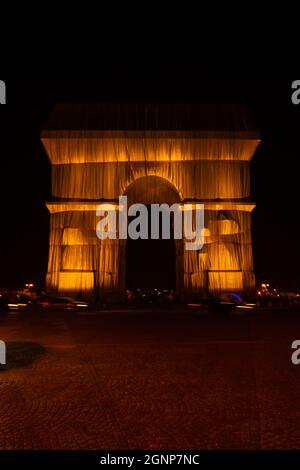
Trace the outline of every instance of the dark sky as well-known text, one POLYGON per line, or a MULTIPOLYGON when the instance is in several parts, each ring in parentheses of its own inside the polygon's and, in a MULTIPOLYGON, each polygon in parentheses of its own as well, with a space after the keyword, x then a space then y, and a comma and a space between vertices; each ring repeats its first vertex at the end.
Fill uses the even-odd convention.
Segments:
POLYGON ((39 139, 41 128, 55 101, 128 101, 234 103, 244 103, 248 105, 261 134, 262 141, 251 163, 251 197, 258 205, 253 214, 253 238, 255 270, 258 279, 268 281, 279 287, 300 289, 299 209, 300 183, 299 173, 300 145, 300 107, 291 103, 291 82, 297 78, 277 80, 209 79, 193 74, 181 77, 173 74, 144 78, 140 75, 131 80, 127 75, 86 80, 28 80, 19 82, 0 76, 7 84, 7 105, 0 107, 1 212, 0 275, 0 286, 19 286, 28 281, 43 283, 47 264, 49 224, 49 216, 44 203, 50 198, 50 165, 39 139))

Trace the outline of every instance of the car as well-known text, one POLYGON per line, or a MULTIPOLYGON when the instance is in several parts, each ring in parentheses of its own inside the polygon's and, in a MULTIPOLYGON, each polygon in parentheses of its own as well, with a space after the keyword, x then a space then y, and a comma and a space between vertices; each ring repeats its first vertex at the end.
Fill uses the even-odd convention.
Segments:
POLYGON ((195 312, 204 310, 209 311, 213 313, 228 313, 234 310, 235 306, 234 302, 220 299, 218 298, 209 297, 207 298, 201 298, 196 301, 197 302, 187 304, 187 308, 188 310, 197 311, 195 312))
POLYGON ((235 308, 238 310, 243 311, 251 311, 255 310, 256 306, 256 303, 252 303, 246 302, 240 295, 233 293, 231 293, 227 295, 228 300, 233 303, 235 304, 235 308))
POLYGON ((11 311, 26 310, 28 309, 29 305, 28 299, 27 299, 20 295, 15 293, 11 293, 7 292, 9 293, 1 293, 0 296, 0 311, 5 312, 11 311))
POLYGON ((87 309, 90 305, 86 302, 79 301, 70 297, 56 297, 54 298, 50 298, 44 299, 39 302, 42 307, 42 308, 46 309, 57 310, 68 310, 87 309))
POLYGON ((238 295, 234 293, 225 294, 220 298, 215 298, 211 297, 198 299, 193 303, 189 303, 187 306, 188 310, 196 311, 207 310, 213 313, 229 313, 235 310, 246 311, 253 311, 256 305, 252 303, 247 303, 238 295))

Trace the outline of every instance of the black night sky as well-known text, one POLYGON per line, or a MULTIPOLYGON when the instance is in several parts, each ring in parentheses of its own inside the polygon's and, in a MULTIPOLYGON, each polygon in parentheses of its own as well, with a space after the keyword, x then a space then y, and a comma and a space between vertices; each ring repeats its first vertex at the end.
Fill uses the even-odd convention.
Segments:
POLYGON ((61 101, 109 101, 239 103, 247 103, 261 135, 262 141, 251 163, 251 198, 258 205, 253 213, 253 240, 255 271, 258 281, 268 281, 276 287, 300 289, 299 208, 300 185, 299 180, 300 136, 300 107, 291 103, 291 83, 297 76, 291 79, 275 80, 202 79, 199 74, 189 76, 188 71, 184 78, 168 74, 151 78, 136 77, 132 80, 123 76, 115 79, 108 77, 84 81, 68 80, 40 80, 12 81, 4 76, 0 77, 7 82, 7 105, 0 107, 1 210, 0 277, 0 287, 18 287, 30 281, 43 285, 46 270, 48 253, 49 217, 45 202, 51 198, 51 178, 50 165, 39 138, 41 129, 54 103, 61 101))

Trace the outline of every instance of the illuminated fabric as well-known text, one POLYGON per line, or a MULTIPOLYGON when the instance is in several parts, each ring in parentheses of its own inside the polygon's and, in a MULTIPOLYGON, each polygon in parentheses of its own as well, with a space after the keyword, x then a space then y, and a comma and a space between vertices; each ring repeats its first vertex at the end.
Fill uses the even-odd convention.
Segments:
POLYGON ((59 281, 58 288, 60 292, 84 293, 89 293, 93 291, 94 287, 94 272, 60 272, 59 277, 59 281))
POLYGON ((221 286, 224 291, 239 291, 243 290, 244 285, 243 284, 243 276, 242 272, 235 272, 226 271, 222 272, 209 272, 209 290, 212 292, 218 292, 221 286))
POLYGON ((172 132, 123 132, 118 131, 102 132, 57 132, 45 131, 43 135, 42 141, 53 164, 100 163, 123 162, 142 162, 146 161, 153 162, 215 160, 249 161, 255 151, 259 141, 253 133, 222 133, 180 132, 176 131, 172 132))
MULTIPOLYGON (((54 197, 63 198, 96 199, 115 199, 122 195, 130 184, 144 176, 156 176, 164 178, 176 188, 182 199, 232 199, 248 197, 250 190, 249 167, 248 162, 222 161, 201 161, 199 162, 176 162, 172 163, 164 162, 113 163, 56 165, 52 165, 52 193, 54 197)), ((147 181, 144 181, 145 189, 147 191, 147 181)), ((158 185, 157 191, 164 188, 158 185)))
POLYGON ((212 211, 210 210, 205 212, 205 223, 206 233, 210 235, 205 237, 205 246, 199 251, 184 251, 184 282, 185 288, 193 292, 206 291, 208 282, 210 293, 217 293, 223 290, 231 289, 235 291, 248 290, 250 291, 254 286, 255 281, 253 271, 253 264, 251 234, 251 213, 246 211, 227 211, 226 214, 227 219, 224 219, 224 212, 220 211, 212 211), (229 280, 225 282, 227 274, 229 280))
POLYGON ((176 241, 176 267, 177 291, 182 297, 196 294, 219 293, 227 290, 252 291, 255 281, 253 267, 251 233, 251 211, 254 205, 248 201, 250 190, 249 162, 259 142, 257 132, 247 130, 247 125, 243 121, 238 129, 220 131, 176 130, 87 130, 75 128, 71 130, 50 127, 43 132, 42 140, 52 164, 52 196, 58 200, 48 204, 51 215, 50 243, 47 282, 48 289, 57 292, 83 294, 98 296, 115 293, 122 295, 126 286, 124 281, 126 244, 117 240, 99 240, 96 236, 96 209, 99 202, 105 200, 117 207, 119 195, 127 195, 129 204, 137 202, 146 204, 184 202, 203 202, 205 206, 205 244, 201 251, 187 251, 183 249, 184 240, 176 241))

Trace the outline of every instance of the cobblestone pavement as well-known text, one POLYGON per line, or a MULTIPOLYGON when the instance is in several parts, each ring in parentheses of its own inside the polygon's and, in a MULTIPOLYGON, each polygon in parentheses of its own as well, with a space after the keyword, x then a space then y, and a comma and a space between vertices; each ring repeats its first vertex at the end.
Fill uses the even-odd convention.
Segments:
POLYGON ((287 312, 257 313, 253 316, 217 317, 203 317, 191 313, 159 311, 140 312, 62 313, 20 313, 0 317, 0 339, 6 341, 8 350, 8 363, 0 369, 0 449, 193 449, 257 449, 300 448, 300 399, 300 368, 291 364, 291 342, 300 337, 300 314, 287 312))

